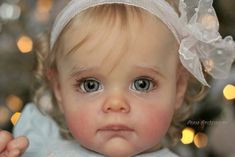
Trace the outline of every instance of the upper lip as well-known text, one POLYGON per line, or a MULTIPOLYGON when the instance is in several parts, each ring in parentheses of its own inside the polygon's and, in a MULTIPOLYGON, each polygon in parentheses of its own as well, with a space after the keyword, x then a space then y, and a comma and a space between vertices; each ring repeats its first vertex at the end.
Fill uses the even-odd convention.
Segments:
POLYGON ((100 128, 99 131, 133 131, 133 129, 132 129, 126 125, 122 124, 109 124, 107 125, 106 125, 100 128))

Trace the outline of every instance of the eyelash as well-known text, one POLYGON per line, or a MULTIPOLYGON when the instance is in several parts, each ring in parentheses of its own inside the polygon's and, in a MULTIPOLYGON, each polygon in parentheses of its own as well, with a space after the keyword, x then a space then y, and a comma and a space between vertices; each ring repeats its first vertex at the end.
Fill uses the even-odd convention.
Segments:
MULTIPOLYGON (((144 91, 139 91, 135 90, 138 92, 145 93, 149 93, 158 88, 159 84, 159 82, 155 79, 151 77, 147 76, 141 76, 139 77, 134 79, 132 82, 131 87, 135 81, 143 79, 141 80, 148 80, 151 84, 152 82, 152 88, 150 90, 144 91)), ((133 90, 132 88, 131 90, 133 90)))
MULTIPOLYGON (((147 93, 151 92, 157 88, 159 87, 159 82, 152 78, 148 76, 140 76, 142 77, 138 77, 133 80, 132 81, 132 82, 129 88, 130 90, 140 93, 147 93), (133 89, 130 88, 134 85, 135 81, 140 80, 142 79, 143 80, 148 80, 152 85, 150 90, 142 91, 140 91, 133 89)), ((82 83, 83 83, 87 80, 94 80, 100 83, 101 82, 96 79, 97 78, 91 77, 80 77, 82 78, 77 78, 76 80, 76 84, 75 82, 74 86, 76 90, 77 91, 81 93, 88 93, 90 92, 86 92, 81 89, 81 87, 82 83)))
POLYGON ((83 93, 84 93, 80 88, 81 84, 86 80, 92 77, 80 77, 82 78, 78 78, 75 80, 76 84, 75 82, 74 86, 76 90, 77 91, 83 93))

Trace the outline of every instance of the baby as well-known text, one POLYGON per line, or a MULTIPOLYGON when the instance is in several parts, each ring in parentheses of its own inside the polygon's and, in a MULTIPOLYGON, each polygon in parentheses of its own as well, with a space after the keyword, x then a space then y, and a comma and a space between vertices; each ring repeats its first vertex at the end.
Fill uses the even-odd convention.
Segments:
POLYGON ((156 0, 71 0, 68 4, 58 15, 52 28, 49 45, 45 41, 38 52, 39 65, 38 73, 44 76, 45 84, 36 92, 35 103, 27 105, 19 121, 14 130, 15 138, 5 131, 0 131, 0 156, 16 157, 21 155, 25 156, 42 157, 78 156, 85 157, 100 156, 121 157, 138 156, 155 157, 159 156, 170 157, 177 157, 170 150, 162 147, 162 142, 167 133, 172 137, 175 124, 186 117, 189 98, 195 86, 193 79, 196 78, 203 86, 209 86, 204 76, 203 70, 217 78, 227 75, 235 56, 235 45, 231 37, 221 38, 218 32, 218 21, 212 5, 212 0, 200 0, 180 1, 178 5, 174 1, 156 0))

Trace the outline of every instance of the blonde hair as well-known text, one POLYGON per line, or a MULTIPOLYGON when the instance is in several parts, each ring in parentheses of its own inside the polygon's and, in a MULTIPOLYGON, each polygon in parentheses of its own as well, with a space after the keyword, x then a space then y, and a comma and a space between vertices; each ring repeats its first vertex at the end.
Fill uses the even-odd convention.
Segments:
MULTIPOLYGON (((37 59, 38 65, 36 70, 36 74, 38 81, 38 89, 35 94, 34 101, 37 106, 42 113, 48 114, 56 121, 59 126, 62 137, 67 139, 71 139, 72 137, 66 126, 65 120, 63 115, 60 111, 50 86, 50 70, 57 71, 56 59, 63 51, 63 44, 59 44, 63 42, 63 35, 70 29, 73 24, 77 21, 76 18, 79 18, 79 23, 87 26, 87 22, 89 22, 89 20, 96 21, 96 27, 99 27, 101 19, 108 18, 104 21, 108 22, 112 22, 110 19, 120 16, 122 21, 121 25, 122 25, 124 29, 128 28, 128 18, 133 17, 134 16, 138 18, 141 23, 142 19, 142 14, 150 14, 143 10, 143 9, 132 6, 128 6, 123 4, 109 4, 107 5, 102 5, 90 8, 81 13, 76 17, 66 26, 57 40, 54 47, 52 51, 50 51, 48 38, 45 36, 41 36, 39 41, 36 45, 36 49, 37 59), (51 103, 45 105, 45 101, 41 101, 49 96, 51 103), (110 14, 106 14, 107 11, 110 14)), ((188 89, 187 90, 182 107, 176 111, 170 128, 168 134, 171 139, 179 139, 180 135, 179 132, 181 127, 181 123, 188 118, 192 111, 192 104, 200 100, 205 94, 206 88, 203 86, 192 76, 189 81, 188 89)), ((86 38, 82 39, 84 40, 78 42, 68 53, 78 48, 85 42, 86 38)), ((176 6, 176 1, 172 1, 168 0, 172 6, 176 6)), ((92 28, 90 32, 92 34, 92 28)))

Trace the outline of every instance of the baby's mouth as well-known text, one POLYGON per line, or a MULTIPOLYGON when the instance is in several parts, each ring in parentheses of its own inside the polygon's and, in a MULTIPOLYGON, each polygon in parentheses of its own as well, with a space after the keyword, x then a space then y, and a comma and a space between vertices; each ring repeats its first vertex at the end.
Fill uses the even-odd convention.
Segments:
POLYGON ((132 135, 135 135, 135 130, 132 128, 124 124, 121 124, 113 123, 111 124, 105 125, 98 129, 96 133, 102 138, 108 140, 114 139, 115 138, 128 139, 134 136, 132 135))
POLYGON ((97 130, 100 131, 110 131, 114 132, 127 131, 135 131, 126 125, 120 124, 109 124, 107 125, 106 125, 102 127, 99 129, 97 130))

